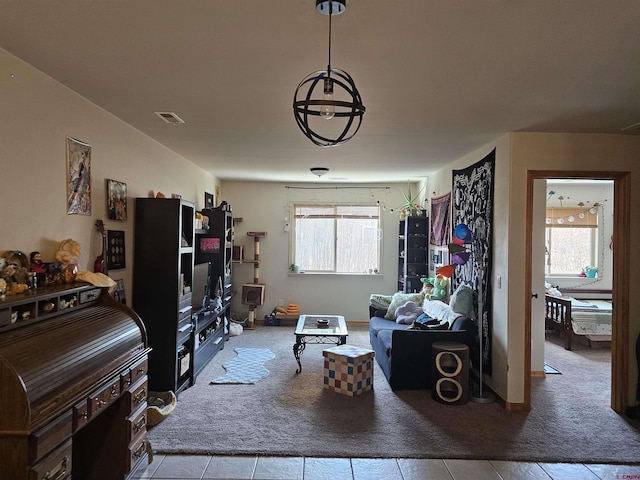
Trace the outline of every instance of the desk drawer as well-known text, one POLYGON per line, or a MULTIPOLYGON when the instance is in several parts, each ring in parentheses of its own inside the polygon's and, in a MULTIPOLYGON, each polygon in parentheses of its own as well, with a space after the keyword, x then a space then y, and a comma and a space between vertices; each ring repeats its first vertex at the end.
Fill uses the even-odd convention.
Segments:
POLYGON ((144 458, 148 458, 148 455, 151 450, 151 446, 145 433, 143 436, 131 444, 129 445, 127 462, 126 469, 128 471, 132 471, 135 466, 144 458))
POLYGON ((131 384, 135 384, 140 378, 147 374, 148 368, 148 357, 145 357, 131 367, 130 372, 131 370, 131 384))
POLYGON ((75 432, 81 428, 88 423, 89 411, 88 399, 84 398, 83 400, 74 405, 73 410, 73 432, 75 432))
POLYGON ((134 412, 142 405, 146 405, 147 398, 148 394, 147 383, 147 377, 145 376, 139 380, 137 384, 134 384, 126 394, 128 398, 128 400, 130 407, 129 412, 134 412))
POLYGON ((126 419, 127 429, 127 444, 129 444, 136 439, 146 432, 147 412, 147 404, 143 405, 135 412, 126 419))
POLYGON ((29 469, 29 480, 63 480, 71 478, 72 460, 72 442, 70 438, 69 440, 41 461, 29 469))
POLYGON ((91 394, 89 400, 89 405, 90 415, 92 418, 103 411, 120 396, 121 392, 120 388, 121 386, 119 376, 111 380, 108 384, 107 384, 91 394))
POLYGON ((33 433, 32 438, 32 446, 33 448, 30 463, 36 462, 47 454, 57 446, 67 439, 71 437, 73 428, 72 415, 72 410, 69 409, 45 426, 33 433))

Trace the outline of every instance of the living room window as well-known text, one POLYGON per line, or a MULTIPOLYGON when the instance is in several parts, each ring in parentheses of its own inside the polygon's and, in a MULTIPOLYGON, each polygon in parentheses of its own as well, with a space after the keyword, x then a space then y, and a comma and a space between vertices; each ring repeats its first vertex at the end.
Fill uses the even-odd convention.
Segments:
POLYGON ((545 254, 546 258, 545 267, 546 275, 567 276, 574 276, 581 273, 585 267, 598 267, 598 249, 603 247, 598 247, 598 225, 599 209, 588 210, 572 208, 548 208, 546 218, 546 250, 545 254))
POLYGON ((293 204, 292 247, 292 263, 296 265, 300 271, 312 273, 333 273, 342 274, 379 273, 381 236, 380 231, 380 207, 368 205, 336 204, 313 205, 293 204))

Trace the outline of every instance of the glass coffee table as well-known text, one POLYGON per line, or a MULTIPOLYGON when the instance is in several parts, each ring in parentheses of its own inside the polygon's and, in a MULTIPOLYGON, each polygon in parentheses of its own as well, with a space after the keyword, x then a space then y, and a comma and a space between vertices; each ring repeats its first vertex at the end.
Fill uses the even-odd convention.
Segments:
POLYGON ((298 364, 297 375, 302 369, 300 359, 300 355, 304 350, 307 344, 329 344, 340 345, 345 344, 348 333, 346 323, 343 316, 335 315, 301 315, 295 329, 296 342, 293 346, 293 353, 298 364))

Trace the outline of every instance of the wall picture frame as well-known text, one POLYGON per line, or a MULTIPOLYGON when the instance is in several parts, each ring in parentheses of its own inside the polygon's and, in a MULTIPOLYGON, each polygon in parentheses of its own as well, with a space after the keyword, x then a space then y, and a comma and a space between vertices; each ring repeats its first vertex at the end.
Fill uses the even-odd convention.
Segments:
POLYGON ((126 267, 125 231, 116 230, 107 230, 107 246, 105 254, 107 258, 107 266, 108 270, 114 270, 127 268, 126 267))
POLYGON ((92 149, 91 145, 67 135, 66 140, 67 188, 66 186, 67 206, 67 215, 79 214, 82 215, 91 215, 91 159, 92 149))
POLYGON ((112 295, 115 300, 121 303, 126 305, 126 296, 125 291, 124 280, 122 279, 117 279, 116 281, 115 279, 116 285, 116 286, 114 290, 113 291, 112 295))
POLYGON ((127 221, 127 184, 116 180, 106 179, 107 205, 107 217, 109 220, 120 221, 127 221))
POLYGON ((214 194, 210 192, 205 191, 204 194, 204 208, 208 209, 212 209, 215 205, 215 201, 214 194))

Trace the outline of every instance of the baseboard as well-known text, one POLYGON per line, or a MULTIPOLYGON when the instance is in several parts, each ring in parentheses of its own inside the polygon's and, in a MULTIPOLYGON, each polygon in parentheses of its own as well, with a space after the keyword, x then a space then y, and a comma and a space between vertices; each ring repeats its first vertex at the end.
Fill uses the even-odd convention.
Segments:
POLYGON ((546 374, 543 369, 543 371, 531 371, 531 377, 534 378, 545 378, 546 376, 546 374))
POLYGON ((357 326, 368 326, 369 324, 369 320, 350 320, 346 321, 347 326, 348 325, 357 326))

